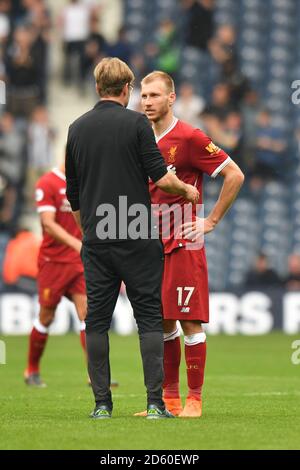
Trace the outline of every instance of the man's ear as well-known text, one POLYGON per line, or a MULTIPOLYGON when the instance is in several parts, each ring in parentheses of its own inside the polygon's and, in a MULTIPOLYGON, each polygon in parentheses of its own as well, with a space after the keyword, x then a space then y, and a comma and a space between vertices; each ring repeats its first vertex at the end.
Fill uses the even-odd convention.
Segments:
POLYGON ((95 85, 96 93, 100 96, 98 85, 96 82, 95 85))
POLYGON ((122 94, 125 96, 127 96, 128 93, 129 95, 129 85, 130 84, 126 83, 123 88, 122 90, 122 94))
POLYGON ((171 92, 169 96, 169 106, 171 107, 174 103, 176 99, 176 94, 175 92, 171 92))

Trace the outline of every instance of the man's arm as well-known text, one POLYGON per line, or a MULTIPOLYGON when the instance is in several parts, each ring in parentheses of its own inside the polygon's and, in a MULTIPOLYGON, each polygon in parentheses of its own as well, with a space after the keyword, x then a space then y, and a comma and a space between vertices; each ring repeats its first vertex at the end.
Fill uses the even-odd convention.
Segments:
POLYGON ((231 206, 235 200, 244 181, 244 175, 236 163, 231 160, 219 174, 223 176, 224 180, 223 185, 220 192, 219 197, 215 205, 210 213, 207 218, 208 224, 210 224, 213 230, 219 222, 224 216, 231 206))
POLYGON ((244 181, 244 175, 238 166, 231 160, 219 174, 223 176, 224 180, 218 199, 215 205, 208 216, 204 219, 197 218, 197 221, 185 223, 182 227, 182 233, 185 238, 195 241, 200 236, 213 231, 216 226, 224 216, 234 202, 244 181))
POLYGON ((40 218, 43 229, 52 237, 58 242, 68 246, 73 249, 77 252, 80 253, 82 242, 78 239, 70 234, 60 225, 55 221, 55 213, 50 211, 40 212, 40 218))
POLYGON ((68 139, 66 149, 65 163, 66 183, 66 194, 67 198, 70 203, 73 212, 80 210, 79 195, 79 183, 77 175, 76 166, 73 155, 71 150, 70 137, 70 131, 69 129, 68 139))
POLYGON ((199 193, 197 189, 193 186, 185 183, 177 178, 172 172, 168 172, 154 184, 160 189, 168 193, 173 194, 177 194, 183 196, 186 200, 195 204, 199 201, 199 193))
POLYGON ((72 213, 76 222, 80 229, 83 234, 83 231, 81 223, 80 210, 76 210, 78 211, 73 211, 72 213))

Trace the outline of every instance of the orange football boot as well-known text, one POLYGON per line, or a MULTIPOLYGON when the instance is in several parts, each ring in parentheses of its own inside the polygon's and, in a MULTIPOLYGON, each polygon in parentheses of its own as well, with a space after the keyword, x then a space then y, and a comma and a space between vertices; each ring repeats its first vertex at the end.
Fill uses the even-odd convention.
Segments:
POLYGON ((178 416, 183 410, 181 399, 182 398, 164 398, 164 402, 166 407, 174 416, 178 416))
POLYGON ((194 418, 201 417, 202 413, 202 400, 197 400, 193 398, 187 398, 185 406, 183 410, 179 415, 179 417, 188 418, 194 418))

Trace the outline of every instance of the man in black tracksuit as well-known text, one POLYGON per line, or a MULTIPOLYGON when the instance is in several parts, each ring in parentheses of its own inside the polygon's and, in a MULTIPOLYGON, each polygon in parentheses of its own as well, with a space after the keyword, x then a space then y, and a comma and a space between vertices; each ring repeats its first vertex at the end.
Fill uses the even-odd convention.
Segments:
POLYGON ((112 410, 112 399, 110 389, 109 341, 108 332, 122 280, 124 281, 138 327, 147 396, 148 418, 172 417, 165 408, 162 398, 163 366, 163 338, 160 294, 163 265, 163 252, 161 243, 152 224, 150 198, 148 188, 148 177, 161 189, 171 193, 184 195, 187 201, 195 203, 198 199, 198 192, 193 186, 187 185, 167 170, 163 159, 156 145, 152 129, 145 115, 125 109, 128 103, 134 75, 125 63, 116 58, 105 58, 97 66, 94 73, 100 100, 93 109, 76 120, 69 128, 66 157, 67 198, 70 202, 74 215, 83 232, 83 243, 82 256, 87 287, 88 307, 86 322, 86 334, 88 357, 88 368, 96 403, 96 407, 91 416, 95 418, 110 418, 112 410), (137 215, 142 211, 145 216, 137 221, 137 215))

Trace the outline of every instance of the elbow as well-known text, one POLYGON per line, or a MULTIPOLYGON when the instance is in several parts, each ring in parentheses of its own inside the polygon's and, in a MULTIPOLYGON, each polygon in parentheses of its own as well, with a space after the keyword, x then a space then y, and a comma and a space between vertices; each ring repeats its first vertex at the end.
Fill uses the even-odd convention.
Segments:
POLYGON ((231 179, 235 186, 239 189, 241 188, 244 182, 245 178, 244 173, 240 170, 239 166, 238 168, 237 166, 231 174, 231 179))
POLYGON ((240 189, 244 183, 245 179, 245 175, 244 174, 240 169, 238 173, 236 176, 237 183, 239 187, 240 189))

